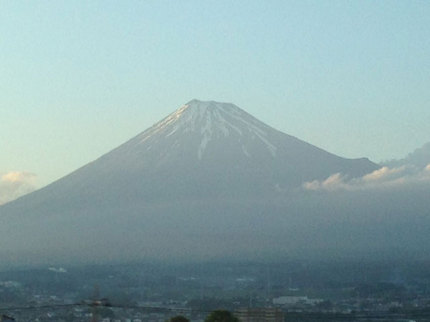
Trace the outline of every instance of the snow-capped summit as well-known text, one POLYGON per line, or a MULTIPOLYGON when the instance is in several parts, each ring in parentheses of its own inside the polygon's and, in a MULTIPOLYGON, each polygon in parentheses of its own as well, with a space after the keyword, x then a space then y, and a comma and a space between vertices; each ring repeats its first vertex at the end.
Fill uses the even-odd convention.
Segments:
MULTIPOLYGON (((228 138, 241 142, 240 149, 243 153, 249 157, 248 149, 244 143, 244 138, 249 137, 256 138, 267 146, 267 151, 274 156, 277 149, 275 145, 268 141, 268 132, 272 130, 267 126, 233 104, 210 101, 201 101, 194 99, 181 107, 164 119, 138 136, 138 140, 142 143, 150 139, 154 136, 158 139, 172 137, 181 139, 190 134, 200 136, 200 142, 194 154, 201 161, 209 142, 228 138)), ((177 145, 178 140, 174 141, 177 145)))
POLYGON ((109 169, 112 176, 120 166, 122 175, 126 172, 139 173, 144 176, 148 174, 166 176, 180 180, 177 174, 181 173, 186 178, 194 177, 192 187, 209 184, 214 189, 216 185, 220 193, 224 193, 226 187, 249 190, 251 186, 267 191, 279 187, 291 187, 298 186, 305 181, 318 178, 322 179, 338 171, 351 176, 362 175, 376 169, 376 165, 365 159, 350 160, 338 157, 291 136, 278 131, 263 123, 233 104, 210 101, 192 100, 175 111, 159 122, 115 150, 102 157, 96 163, 104 169, 109 169), (243 183, 248 179, 252 182, 243 183))

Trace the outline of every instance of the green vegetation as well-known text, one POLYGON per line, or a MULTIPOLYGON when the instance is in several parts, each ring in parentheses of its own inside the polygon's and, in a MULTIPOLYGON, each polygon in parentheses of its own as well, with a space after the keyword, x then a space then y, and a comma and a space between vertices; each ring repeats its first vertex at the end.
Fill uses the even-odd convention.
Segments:
POLYGON ((230 311, 224 310, 215 310, 209 314, 205 320, 205 322, 239 322, 239 321, 230 311))
POLYGON ((190 322, 188 321, 190 320, 185 317, 181 315, 177 315, 179 316, 172 317, 169 321, 170 322, 190 322))

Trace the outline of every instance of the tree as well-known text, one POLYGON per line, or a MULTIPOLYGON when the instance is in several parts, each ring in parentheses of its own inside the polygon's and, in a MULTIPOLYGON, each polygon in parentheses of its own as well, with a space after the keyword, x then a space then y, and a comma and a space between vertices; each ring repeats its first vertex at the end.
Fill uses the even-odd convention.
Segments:
POLYGON ((230 311, 224 310, 216 310, 212 312, 206 317, 205 322, 239 322, 238 318, 235 317, 230 311))
POLYGON ((171 322, 189 322, 189 318, 188 320, 186 317, 179 315, 174 317, 173 317, 168 321, 171 322))

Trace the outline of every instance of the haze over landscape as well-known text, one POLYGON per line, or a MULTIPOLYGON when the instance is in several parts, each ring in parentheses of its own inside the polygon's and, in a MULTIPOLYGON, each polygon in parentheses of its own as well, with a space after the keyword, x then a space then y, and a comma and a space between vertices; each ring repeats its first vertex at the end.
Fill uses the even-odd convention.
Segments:
POLYGON ((135 0, 117 1, 4 1, 0 4, 0 321, 79 322, 168 322, 397 321, 430 322, 430 1, 314 1, 135 0))

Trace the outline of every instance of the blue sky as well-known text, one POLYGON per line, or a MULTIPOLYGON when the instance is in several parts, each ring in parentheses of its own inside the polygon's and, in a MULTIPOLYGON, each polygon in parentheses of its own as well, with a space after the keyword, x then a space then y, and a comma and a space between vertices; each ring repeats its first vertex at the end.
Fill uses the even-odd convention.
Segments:
POLYGON ((430 140, 430 1, 195 1, 189 0, 173 1, 22 1, 2 0, 0 7, 0 174, 22 171, 37 175, 37 185, 42 186, 91 161, 137 134, 193 98, 232 102, 273 127, 344 157, 368 157, 374 161, 402 157, 430 140))

